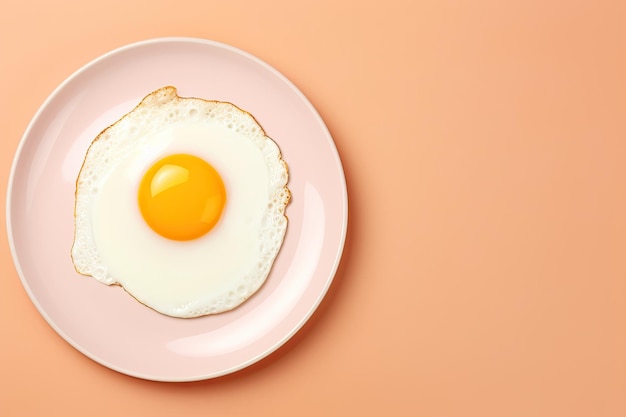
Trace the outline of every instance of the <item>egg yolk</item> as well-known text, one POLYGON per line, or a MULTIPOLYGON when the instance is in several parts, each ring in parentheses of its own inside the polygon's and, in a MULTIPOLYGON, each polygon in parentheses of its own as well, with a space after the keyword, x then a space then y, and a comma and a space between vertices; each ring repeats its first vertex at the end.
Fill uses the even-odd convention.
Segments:
POLYGON ((223 182, 217 171, 207 162, 197 157, 186 154, 175 154, 163 158, 150 167, 140 182, 138 196, 138 203, 142 216, 150 227, 157 233, 166 238, 179 241, 185 241, 199 238, 211 230, 219 220, 226 201, 226 194, 223 182))

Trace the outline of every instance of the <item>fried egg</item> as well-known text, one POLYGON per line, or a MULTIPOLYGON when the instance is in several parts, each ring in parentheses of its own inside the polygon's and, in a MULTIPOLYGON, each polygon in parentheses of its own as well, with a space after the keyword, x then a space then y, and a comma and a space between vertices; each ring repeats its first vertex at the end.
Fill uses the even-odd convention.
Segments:
POLYGON ((146 96, 136 108, 98 135, 88 149, 76 183, 74 240, 70 254, 76 271, 108 285, 120 285, 139 302, 165 315, 184 318, 220 313, 237 307, 257 291, 265 281, 283 242, 287 226, 285 211, 291 197, 287 184, 289 171, 277 145, 250 114, 230 103, 179 97, 175 87, 164 87, 146 96))

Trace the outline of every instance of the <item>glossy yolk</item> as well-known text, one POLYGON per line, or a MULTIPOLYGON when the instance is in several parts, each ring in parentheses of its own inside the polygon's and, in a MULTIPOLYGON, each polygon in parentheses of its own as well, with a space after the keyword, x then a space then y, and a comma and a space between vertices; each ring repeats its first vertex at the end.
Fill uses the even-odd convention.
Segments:
POLYGON ((226 194, 224 185, 220 176, 212 166, 200 158, 186 154, 176 154, 165 157, 154 164, 146 173, 140 183, 138 195, 138 204, 143 217, 149 226, 158 234, 169 239, 181 241, 192 240, 204 235, 213 228, 221 216, 226 200, 226 194))

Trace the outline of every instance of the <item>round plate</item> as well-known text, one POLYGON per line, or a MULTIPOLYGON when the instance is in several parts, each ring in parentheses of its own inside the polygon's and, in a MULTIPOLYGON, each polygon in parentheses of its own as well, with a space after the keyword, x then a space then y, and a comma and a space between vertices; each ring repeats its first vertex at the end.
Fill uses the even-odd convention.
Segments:
POLYGON ((347 191, 342 166, 332 138, 316 110, 298 89, 280 73, 259 59, 233 47, 207 40, 184 38, 163 38, 136 43, 113 51, 91 62, 70 77, 53 92, 36 114, 23 137, 13 163, 7 197, 7 224, 11 249, 18 273, 32 301, 51 326, 74 347, 92 359, 114 370, 140 378, 165 381, 188 381, 212 378, 241 369, 263 358, 284 344, 308 319, 322 300, 336 272, 343 248, 347 225, 347 191), (109 287, 75 272, 70 256, 73 234, 73 213, 75 182, 88 146, 98 133, 133 108, 147 94, 165 85, 176 86, 180 96, 192 96, 231 102, 251 113, 278 144, 290 169, 289 188, 294 196, 286 211, 289 223, 284 243, 266 283, 252 298, 230 312, 193 319, 177 319, 162 315, 140 304, 118 287, 109 287))

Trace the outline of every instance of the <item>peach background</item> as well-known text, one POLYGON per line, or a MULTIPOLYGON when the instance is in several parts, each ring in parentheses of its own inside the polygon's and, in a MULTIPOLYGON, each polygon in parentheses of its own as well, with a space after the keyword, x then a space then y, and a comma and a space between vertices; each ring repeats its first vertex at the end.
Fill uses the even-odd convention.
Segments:
POLYGON ((5 0, 0 22, 2 100, 0 104, 0 191, 4 196, 13 154, 32 115, 56 86, 79 67, 103 53, 127 43, 160 36, 196 36, 222 41, 257 55, 291 79, 316 106, 334 136, 346 171, 350 202, 350 223, 345 255, 332 289, 311 321, 283 348, 254 366, 223 378, 195 383, 171 384, 139 380, 108 370, 75 351, 49 327, 30 302, 13 267, 6 238, 0 241, 1 415, 83 415, 231 416, 352 415, 495 416, 626 416, 626 10, 626 2, 617 1, 348 1, 322 0, 310 5, 284 0, 211 2, 194 0, 17 2, 5 0))

